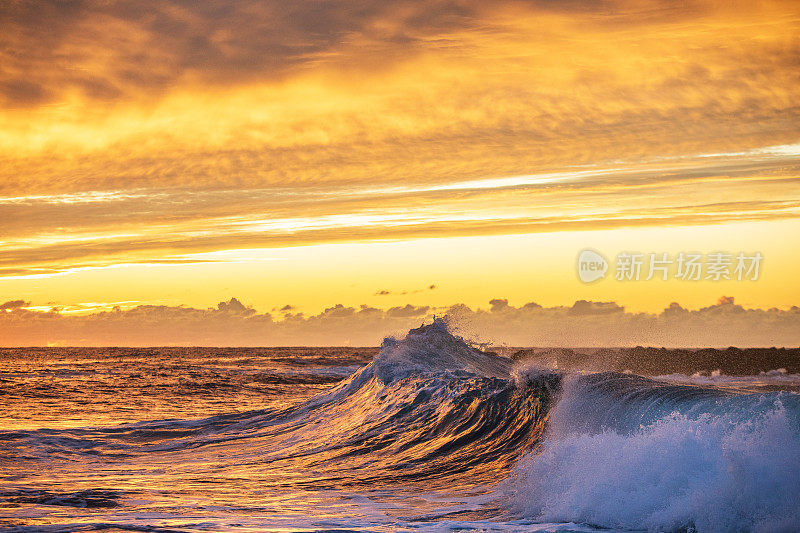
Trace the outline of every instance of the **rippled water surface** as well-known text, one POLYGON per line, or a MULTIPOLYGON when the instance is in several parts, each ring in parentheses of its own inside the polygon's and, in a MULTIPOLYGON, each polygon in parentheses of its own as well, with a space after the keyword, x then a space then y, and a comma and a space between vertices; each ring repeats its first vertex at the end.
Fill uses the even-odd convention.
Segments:
POLYGON ((1 349, 0 476, 0 527, 10 530, 55 531, 99 530, 140 531, 455 530, 569 531, 626 530, 771 531, 800 529, 796 500, 800 501, 800 402, 792 389, 794 377, 780 373, 762 393, 751 379, 746 390, 666 376, 659 381, 623 374, 565 375, 512 365, 511 361, 476 352, 437 324, 411 332, 404 341, 387 341, 381 349, 326 348, 1 349))

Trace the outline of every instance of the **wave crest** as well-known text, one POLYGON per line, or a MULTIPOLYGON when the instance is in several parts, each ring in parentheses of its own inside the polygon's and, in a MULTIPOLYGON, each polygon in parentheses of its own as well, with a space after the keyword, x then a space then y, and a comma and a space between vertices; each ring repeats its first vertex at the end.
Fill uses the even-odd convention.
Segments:
POLYGON ((512 364, 511 360, 481 351, 471 347, 461 338, 450 333, 446 322, 442 319, 435 319, 432 324, 410 330, 403 340, 388 337, 383 341, 380 352, 371 364, 374 374, 385 382, 408 376, 415 373, 429 373, 457 375, 467 374, 487 377, 508 378, 512 364))
POLYGON ((515 511, 538 520, 583 522, 603 527, 639 529, 654 531, 694 530, 698 532, 775 531, 796 531, 800 526, 800 483, 800 432, 798 428, 798 397, 790 393, 735 395, 720 391, 658 384, 645 378, 612 374, 576 377, 563 388, 562 397, 552 413, 542 449, 521 459, 504 489, 510 492, 515 511))

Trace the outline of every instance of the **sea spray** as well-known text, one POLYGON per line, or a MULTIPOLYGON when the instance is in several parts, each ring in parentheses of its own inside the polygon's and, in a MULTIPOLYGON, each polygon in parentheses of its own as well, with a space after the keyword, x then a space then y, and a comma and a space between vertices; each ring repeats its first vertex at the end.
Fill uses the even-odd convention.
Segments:
MULTIPOLYGON (((19 531, 40 531, 46 523, 54 531, 126 529, 199 531, 262 530, 412 530, 593 531, 593 526, 640 530, 697 529, 701 531, 797 531, 798 395, 787 391, 746 394, 739 390, 613 373, 583 374, 543 370, 475 350, 438 321, 383 343, 382 349, 155 349, 142 353, 120 349, 107 353, 99 349, 47 350, 47 355, 6 361, 9 370, 0 383, 7 414, 20 425, 0 427, 0 516, 19 531)), ((785 386, 787 374, 758 376, 760 386, 785 386)))
POLYGON ((504 488, 517 514, 540 521, 589 523, 601 527, 662 531, 695 530, 699 533, 750 531, 800 531, 800 432, 798 428, 799 401, 797 395, 786 393, 735 395, 718 391, 658 384, 643 378, 610 374, 603 376, 571 376, 565 384, 561 398, 550 416, 542 447, 520 459, 504 488))

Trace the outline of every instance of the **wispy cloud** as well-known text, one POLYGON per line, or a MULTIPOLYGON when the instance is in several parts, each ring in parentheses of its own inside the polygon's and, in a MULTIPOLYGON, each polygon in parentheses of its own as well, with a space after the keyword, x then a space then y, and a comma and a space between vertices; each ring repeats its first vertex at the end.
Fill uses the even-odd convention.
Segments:
POLYGON ((567 183, 516 182, 512 188, 508 179, 496 188, 465 189, 459 194, 437 190, 369 190, 321 186, 310 191, 262 189, 191 191, 161 191, 150 197, 140 193, 93 195, 91 202, 52 201, 51 197, 30 197, 24 201, 17 199, 5 206, 6 222, 0 234, 4 249, 0 261, 0 275, 10 276, 55 274, 76 269, 140 263, 174 264, 209 261, 227 261, 225 250, 296 246, 319 243, 457 235, 483 235, 629 227, 709 224, 750 220, 775 220, 800 217, 800 181, 793 172, 800 161, 785 157, 767 161, 735 156, 711 163, 697 158, 670 166, 627 163, 627 168, 594 169, 590 174, 571 177, 567 183), (718 201, 720 187, 725 189, 726 201, 718 201))
POLYGON ((798 45, 800 15, 793 1, 739 3, 618 0, 597 3, 506 0, 290 2, 244 0, 225 7, 209 0, 162 3, 125 1, 3 2, 0 17, 0 277, 45 277, 94 268, 229 260, 229 251, 340 242, 705 224, 800 217, 800 127, 798 45))

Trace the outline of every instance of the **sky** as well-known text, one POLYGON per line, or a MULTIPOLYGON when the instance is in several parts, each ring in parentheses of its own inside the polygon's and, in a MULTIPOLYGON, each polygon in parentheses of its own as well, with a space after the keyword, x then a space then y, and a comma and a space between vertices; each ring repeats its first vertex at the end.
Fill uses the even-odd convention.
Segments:
MULTIPOLYGON (((381 336, 460 309, 495 321, 461 320, 496 340, 517 343, 617 345, 661 340, 664 345, 727 345, 751 325, 759 343, 800 344, 800 336, 763 326, 778 315, 793 325, 800 302, 799 262, 800 197, 800 3, 787 1, 397 1, 356 0, 299 2, 257 1, 11 1, 0 6, 0 345, 55 344, 379 344, 381 336), (622 310, 592 338, 568 334, 526 314, 517 334, 504 325, 509 309, 545 309, 550 320, 583 301, 622 310), (642 279, 615 279, 621 254, 668 254, 669 279, 647 278, 649 263, 644 261, 642 279), (575 260, 583 249, 597 250, 609 263, 606 278, 588 284, 579 279, 575 260), (718 307, 742 309, 747 319, 705 336, 692 333, 718 307), (331 309, 350 309, 365 333, 348 335, 321 324, 331 309), (243 306, 237 335, 207 335, 232 300, 243 306), (677 257, 701 254, 705 270, 698 281, 677 278, 677 257), (674 303, 688 312, 686 328, 671 334, 659 320, 674 303), (733 271, 738 254, 761 257, 758 274, 739 280, 733 271), (715 252, 731 255, 729 279, 706 278, 715 252), (629 317, 649 317, 658 333, 642 336, 629 317), (180 332, 157 329, 174 319, 195 324, 180 332), (96 325, 111 316, 117 322, 111 330, 96 325), (505 316, 490 301, 507 301, 505 316)), ((561 322, 590 320, 574 313, 561 322)))

